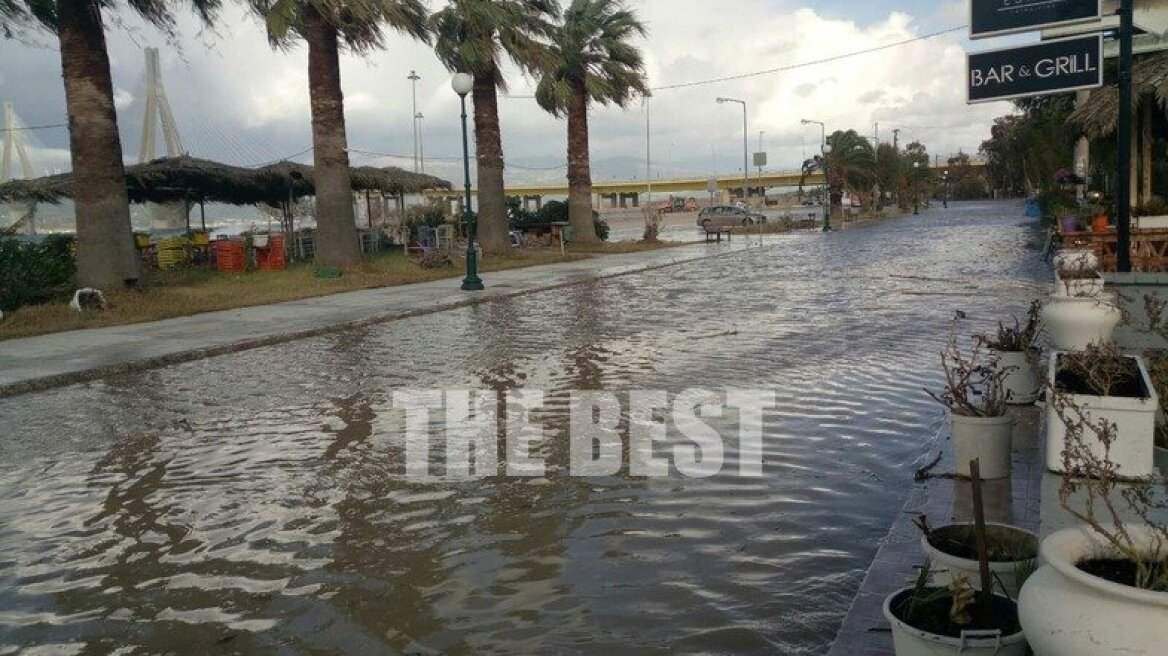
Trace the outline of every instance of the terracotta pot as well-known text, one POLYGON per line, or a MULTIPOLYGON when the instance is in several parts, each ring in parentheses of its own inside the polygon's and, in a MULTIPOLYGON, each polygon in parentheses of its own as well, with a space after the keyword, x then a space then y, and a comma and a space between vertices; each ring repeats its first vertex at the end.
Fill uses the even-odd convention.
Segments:
POLYGON ((1091 229, 1095 232, 1106 232, 1109 228, 1109 220, 1107 214, 1098 214, 1093 217, 1091 221, 1091 229))

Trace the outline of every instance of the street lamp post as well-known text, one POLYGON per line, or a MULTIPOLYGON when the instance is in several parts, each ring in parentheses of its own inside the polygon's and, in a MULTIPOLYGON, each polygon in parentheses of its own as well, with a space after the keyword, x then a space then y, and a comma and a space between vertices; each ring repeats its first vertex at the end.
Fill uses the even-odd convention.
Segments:
POLYGON ((475 242, 477 227, 477 222, 471 211, 471 193, 469 145, 467 122, 466 97, 473 89, 474 78, 466 73, 457 73, 452 80, 452 88, 460 96, 461 106, 462 139, 463 143, 465 192, 464 221, 466 225, 467 239, 466 264, 467 269, 465 277, 461 287, 462 291, 480 291, 485 288, 477 273, 477 253, 475 242))
POLYGON ((417 112, 415 115, 415 120, 417 125, 418 137, 418 154, 421 173, 425 173, 424 148, 424 131, 422 127, 424 116, 422 112, 417 112))
POLYGON ((948 208, 949 188, 950 190, 949 181, 949 171, 944 169, 943 174, 942 192, 943 208, 948 208))
POLYGON ((801 125, 815 124, 821 127, 821 151, 824 157, 823 162, 824 186, 825 218, 823 230, 825 232, 831 231, 830 219, 832 210, 830 192, 828 156, 831 151, 831 147, 826 141, 826 127, 825 122, 811 119, 801 119, 801 125))
POLYGON ((830 165, 830 155, 833 149, 832 145, 828 143, 824 143, 822 149, 824 160, 824 172, 825 182, 824 187, 826 194, 825 222, 822 231, 827 232, 832 230, 830 221, 832 213, 832 201, 829 177, 830 165))
POLYGON ((719 104, 730 102, 742 105, 743 111, 743 144, 744 162, 743 166, 744 184, 743 192, 744 196, 744 203, 749 206, 750 195, 749 186, 749 159, 747 105, 745 101, 737 99, 719 97, 715 100, 719 104))
POLYGON ((416 92, 417 82, 421 79, 413 69, 407 78, 412 84, 413 131, 414 143, 414 173, 419 172, 419 138, 418 115, 416 97, 416 92))
POLYGON ((912 162, 912 215, 916 216, 920 214, 920 161, 912 162))

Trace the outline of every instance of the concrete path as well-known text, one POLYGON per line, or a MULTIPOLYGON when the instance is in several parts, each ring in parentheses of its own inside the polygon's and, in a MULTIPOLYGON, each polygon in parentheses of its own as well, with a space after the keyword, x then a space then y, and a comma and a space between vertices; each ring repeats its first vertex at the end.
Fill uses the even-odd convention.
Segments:
POLYGON ((0 398, 126 372, 152 368, 317 335, 324 333, 433 312, 696 260, 749 247, 745 239, 729 243, 698 244, 639 253, 600 256, 585 260, 483 274, 487 290, 476 294, 460 291, 461 277, 408 285, 358 291, 268 305, 227 310, 146 323, 74 331, 10 340, 0 341, 0 398))

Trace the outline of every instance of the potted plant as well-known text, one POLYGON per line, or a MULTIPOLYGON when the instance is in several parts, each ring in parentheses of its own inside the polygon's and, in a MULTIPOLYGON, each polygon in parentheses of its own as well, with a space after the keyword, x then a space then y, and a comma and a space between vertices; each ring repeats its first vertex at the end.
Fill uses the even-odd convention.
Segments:
POLYGON ((986 479, 998 479, 1010 477, 1011 467, 1013 417, 1008 414, 1009 395, 1003 385, 1005 372, 996 368, 982 357, 982 344, 975 339, 970 355, 963 354, 952 331, 946 348, 941 352, 941 361, 946 383, 939 393, 926 390, 929 395, 948 410, 958 476, 969 478, 969 461, 980 460, 982 477, 986 479))
POLYGON ((1082 296, 1056 295, 1042 308, 1041 317, 1053 349, 1068 351, 1082 349, 1092 343, 1109 341, 1114 330, 1123 318, 1122 312, 1113 304, 1103 298, 1092 295, 1082 296))
POLYGON ((978 603, 978 596, 965 575, 956 576, 948 586, 939 587, 931 584, 933 577, 930 563, 926 562, 920 571, 914 586, 898 591, 885 599, 883 613, 891 626, 896 656, 927 656, 949 654, 968 656, 1025 656, 1027 645, 1018 619, 1016 603, 999 595, 991 595, 987 604, 978 603))
MULTIPOLYGON (((1065 473, 1063 453, 1076 422, 1083 419, 1114 425, 1116 433, 1114 443, 1106 446, 1112 462, 1124 476, 1132 479, 1150 475, 1153 470, 1153 444, 1156 412, 1160 403, 1142 357, 1124 355, 1113 343, 1097 343, 1079 351, 1053 353, 1049 363, 1047 384, 1051 393, 1047 408, 1046 465, 1051 471, 1065 473)), ((1092 445, 1101 457, 1105 445, 1097 441, 1092 445)))
POLYGON ((1024 583, 1019 600, 1020 620, 1036 656, 1090 656, 1151 655, 1165 653, 1168 638, 1168 523, 1156 519, 1153 513, 1164 501, 1156 502, 1155 488, 1166 483, 1149 477, 1130 483, 1122 480, 1125 474, 1110 455, 1121 434, 1114 423, 1088 418, 1081 409, 1070 405, 1066 444, 1061 453, 1064 470, 1076 473, 1063 476, 1059 494, 1061 506, 1082 525, 1057 532, 1044 539, 1040 550, 1044 565, 1024 583))
POLYGON ((1053 257, 1053 263, 1056 271, 1061 268, 1080 267, 1087 267, 1098 268, 1099 264, 1098 256, 1092 249, 1086 248, 1066 248, 1058 251, 1053 257))
MULTIPOLYGON (((921 545, 933 566, 932 585, 947 586, 962 576, 976 582, 979 571, 975 524, 971 522, 949 524, 936 528, 929 526, 926 516, 922 515, 913 521, 922 532, 921 545)), ((994 592, 1001 592, 1011 599, 1016 599, 1023 582, 1037 567, 1039 540, 1037 535, 1024 529, 1004 524, 986 523, 986 544, 990 572, 994 582, 994 592)))
POLYGON ((992 353, 991 362, 996 371, 1000 373, 1002 386, 1006 393, 1010 404, 1029 404, 1035 401, 1041 385, 1035 371, 1036 355, 1035 342, 1039 333, 1041 304, 1037 299, 1031 305, 1024 325, 1015 316, 1012 327, 999 322, 995 335, 979 334, 974 337, 992 353))
POLYGON ((1092 265, 1088 259, 1071 259, 1060 263, 1056 270, 1056 280, 1055 297, 1064 297, 1097 298, 1103 295, 1104 285, 1104 280, 1098 271, 1097 265, 1092 265))

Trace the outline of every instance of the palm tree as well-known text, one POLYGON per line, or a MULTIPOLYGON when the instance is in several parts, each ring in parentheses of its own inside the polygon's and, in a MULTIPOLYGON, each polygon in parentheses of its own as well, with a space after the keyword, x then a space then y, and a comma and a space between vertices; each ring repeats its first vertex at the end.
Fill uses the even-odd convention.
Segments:
POLYGON ((450 71, 470 73, 474 79, 473 92, 478 198, 478 238, 484 251, 497 253, 509 251, 508 222, 504 189, 504 166, 497 93, 508 88, 500 70, 504 53, 526 72, 535 73, 548 66, 548 52, 541 40, 551 32, 550 20, 559 15, 559 0, 449 0, 446 6, 431 16, 430 27, 436 38, 435 53, 450 71))
POLYGON ((537 103, 555 116, 568 115, 568 137, 569 220, 574 238, 581 241, 598 241, 593 225, 588 124, 588 107, 591 102, 611 103, 623 108, 635 95, 648 95, 642 55, 628 40, 638 35, 645 36, 646 30, 633 11, 625 8, 622 0, 574 0, 564 15, 563 24, 554 32, 551 49, 557 66, 540 80, 536 92, 537 103))
POLYGON ((287 49, 298 37, 308 44, 308 75, 313 134, 317 232, 315 250, 317 264, 346 267, 359 262, 361 257, 355 221, 338 52, 342 45, 360 54, 383 46, 385 26, 424 41, 428 40, 425 7, 420 0, 249 0, 252 9, 265 20, 269 39, 274 48, 287 49))
POLYGON ((831 207, 836 208, 841 207, 845 191, 857 194, 865 204, 877 179, 876 153, 869 141, 854 130, 836 132, 826 138, 832 149, 827 158, 831 207))
MULTIPOLYGON (((55 33, 59 41, 69 126, 71 157, 75 183, 74 195, 77 235, 77 268, 79 285, 90 287, 107 288, 135 282, 139 277, 139 260, 134 246, 125 181, 123 155, 118 129, 109 59, 105 38, 102 10, 115 3, 105 0, 0 0, 0 33, 12 37, 22 25, 35 24, 55 33)), ((171 0, 126 0, 125 4, 172 37, 175 27, 171 0)), ((205 24, 210 25, 221 0, 190 0, 190 4, 205 24)))

